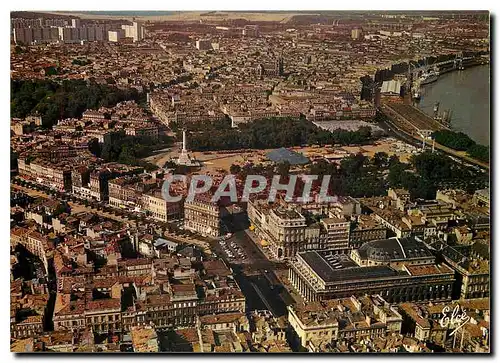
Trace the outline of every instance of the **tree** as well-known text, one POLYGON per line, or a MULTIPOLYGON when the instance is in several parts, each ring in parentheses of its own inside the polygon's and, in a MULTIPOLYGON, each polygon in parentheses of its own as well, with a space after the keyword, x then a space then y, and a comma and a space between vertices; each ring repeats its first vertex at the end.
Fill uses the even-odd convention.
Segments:
POLYGON ((468 148, 467 153, 470 157, 477 159, 484 162, 489 162, 490 158, 490 149, 489 147, 477 144, 474 144, 468 148))
POLYGON ((407 188, 409 192, 412 199, 416 199, 418 198, 427 200, 436 198, 436 193, 437 189, 434 184, 428 182, 424 178, 420 177, 421 178, 416 178, 412 180, 412 185, 407 188))
POLYGON ((90 140, 88 144, 89 150, 92 154, 98 157, 101 155, 101 148, 99 143, 97 139, 95 138, 94 138, 90 140))
POLYGON ((461 132, 455 132, 448 130, 441 130, 433 133, 432 136, 436 142, 440 144, 451 148, 457 150, 465 151, 476 143, 465 134, 461 132))
POLYGON ((398 160, 393 160, 391 156, 392 162, 392 164, 390 159, 389 164, 389 170, 388 179, 389 187, 394 188, 399 188, 403 186, 404 185, 403 180, 403 174, 410 166, 409 164, 401 163, 397 157, 395 158, 398 160))
POLYGON ((61 118, 80 118, 86 109, 96 109, 102 106, 108 107, 116 105, 116 103, 126 100, 132 100, 139 101, 146 96, 139 93, 136 88, 126 89, 121 89, 111 86, 98 84, 94 81, 76 80, 66 80, 59 82, 48 80, 11 80, 11 113, 13 117, 24 118, 29 115, 37 113, 44 119, 49 127, 61 118))
POLYGON ((358 174, 365 163, 368 159, 368 158, 361 153, 357 153, 356 155, 352 155, 348 157, 343 159, 341 162, 341 167, 342 171, 348 174, 358 174))
POLYGON ((240 166, 236 164, 232 164, 230 167, 230 173, 234 175, 239 174, 241 170, 241 167, 240 166))
POLYGON ((225 120, 198 123, 190 126, 190 131, 194 132, 190 137, 191 149, 196 151, 215 150, 260 149, 297 146, 307 144, 317 144, 321 145, 332 144, 348 145, 353 144, 365 144, 376 138, 371 133, 370 128, 361 128, 357 131, 335 130, 331 132, 323 130, 304 118, 269 118, 254 121, 240 125, 238 129, 232 129, 230 120, 225 120))
POLYGON ((490 152, 489 147, 480 145, 473 141, 470 137, 465 134, 461 132, 455 132, 448 130, 441 130, 433 133, 432 135, 436 142, 443 145, 456 150, 462 151, 466 151, 469 156, 484 162, 489 162, 490 158, 490 152))
POLYGON ((107 162, 115 162, 117 161, 124 164, 143 167, 146 171, 150 171, 158 169, 158 166, 140 159, 151 155, 151 151, 164 148, 172 144, 172 139, 168 136, 160 138, 159 140, 152 139, 148 137, 139 137, 129 136, 122 133, 115 133, 112 137, 110 142, 104 145, 100 156, 107 162))
POLYGON ((448 157, 440 154, 428 152, 425 152, 418 155, 414 155, 411 160, 411 162, 417 171, 423 178, 428 180, 447 179, 451 177, 453 172, 452 167, 453 163, 451 159, 448 157))
POLYGON ((380 167, 384 167, 388 165, 389 161, 389 157, 387 153, 385 152, 379 152, 375 153, 373 158, 372 161, 375 166, 380 167))
POLYGON ((389 167, 400 163, 399 157, 396 155, 391 155, 391 156, 388 161, 388 163, 389 167))
POLYGON ((284 161, 279 163, 278 163, 276 167, 276 172, 281 176, 288 176, 290 172, 290 164, 288 161, 284 161))

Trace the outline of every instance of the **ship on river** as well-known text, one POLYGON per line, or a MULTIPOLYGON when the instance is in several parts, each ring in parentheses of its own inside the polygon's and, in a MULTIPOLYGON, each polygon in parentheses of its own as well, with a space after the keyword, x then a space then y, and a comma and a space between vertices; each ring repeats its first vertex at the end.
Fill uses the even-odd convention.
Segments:
POLYGON ((420 85, 423 85, 431 83, 437 81, 439 76, 439 72, 436 70, 429 70, 429 71, 423 74, 422 75, 420 78, 420 85))

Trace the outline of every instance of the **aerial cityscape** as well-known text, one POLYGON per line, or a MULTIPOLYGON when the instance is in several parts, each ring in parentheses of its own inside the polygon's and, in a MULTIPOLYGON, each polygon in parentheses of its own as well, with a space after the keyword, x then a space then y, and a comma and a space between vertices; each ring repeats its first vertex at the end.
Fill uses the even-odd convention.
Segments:
POLYGON ((490 15, 488 11, 122 11, 49 12, 12 11, 10 20, 10 352, 118 353, 122 352, 272 353, 490 353, 490 15))

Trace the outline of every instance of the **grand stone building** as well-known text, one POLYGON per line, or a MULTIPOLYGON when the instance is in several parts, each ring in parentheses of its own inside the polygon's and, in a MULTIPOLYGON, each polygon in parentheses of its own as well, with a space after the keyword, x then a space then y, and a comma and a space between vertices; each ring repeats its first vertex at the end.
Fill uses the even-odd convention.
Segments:
POLYGON ((217 238, 223 234, 223 218, 228 214, 227 209, 217 202, 212 202, 210 194, 204 194, 202 195, 196 195, 193 201, 186 201, 184 205, 184 214, 185 216, 184 225, 186 229, 199 233, 203 235, 217 238))
MULTIPOLYGON (((289 272, 289 279, 292 284, 307 301, 313 301, 346 297, 353 295, 368 294, 379 294, 389 302, 420 301, 446 301, 452 299, 452 286, 455 280, 453 270, 445 265, 435 264, 432 256, 424 246, 413 240, 399 241, 396 246, 393 240, 386 240, 388 245, 383 247, 383 243, 360 250, 369 252, 366 256, 364 252, 357 252, 358 256, 364 256, 356 262, 347 255, 335 254, 328 251, 314 251, 299 253, 291 264, 289 272), (410 255, 410 247, 418 256, 410 255)), ((352 255, 356 255, 354 250, 352 255)))
POLYGON ((400 238, 394 237, 393 238, 377 240, 364 243, 360 248, 352 251, 350 257, 360 266, 379 266, 384 265, 392 267, 400 271, 404 267, 402 266, 431 264, 435 262, 435 257, 427 247, 421 242, 413 237, 400 238))
POLYGON ((339 253, 347 253, 349 249, 350 222, 344 217, 329 211, 327 218, 323 218, 318 222, 310 224, 300 209, 284 205, 272 206, 261 200, 248 202, 247 212, 249 219, 256 233, 268 246, 271 253, 279 260, 294 258, 297 253, 310 250, 333 250, 339 253))
POLYGON ((365 339, 385 338, 387 335, 400 334, 403 317, 379 295, 358 297, 352 296, 340 299, 325 300, 320 302, 311 302, 301 305, 288 307, 288 319, 293 330, 292 339, 311 352, 325 352, 325 347, 339 341, 354 339, 358 341, 365 339))
POLYGON ((487 245, 477 241, 475 244, 466 246, 446 246, 439 252, 447 264, 455 271, 456 281, 453 297, 457 299, 472 299, 489 297, 490 293, 490 275, 489 248, 487 245))
POLYGON ((277 58, 274 63, 259 64, 256 68, 256 73, 259 77, 266 76, 276 77, 277 76, 282 76, 284 73, 284 62, 282 57, 277 58))

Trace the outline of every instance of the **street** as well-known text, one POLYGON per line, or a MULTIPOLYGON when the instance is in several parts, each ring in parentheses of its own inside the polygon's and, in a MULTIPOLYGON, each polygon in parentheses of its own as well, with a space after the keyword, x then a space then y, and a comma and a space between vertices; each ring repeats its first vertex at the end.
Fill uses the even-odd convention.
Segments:
MULTIPOLYGON (((183 237, 166 232, 162 227, 152 222, 141 222, 130 219, 125 215, 119 215, 101 210, 90 206, 86 206, 78 202, 67 201, 71 208, 71 213, 75 214, 86 211, 106 218, 133 225, 144 225, 148 223, 152 224, 164 232, 164 236, 176 242, 198 245, 208 254, 215 252, 216 256, 223 259, 233 269, 236 280, 239 284, 247 300, 247 310, 270 310, 276 317, 287 314, 286 306, 294 303, 298 299, 289 293, 289 287, 285 288, 282 282, 283 277, 287 276, 288 267, 286 262, 278 262, 269 260, 265 253, 258 244, 258 240, 248 228, 248 220, 244 213, 233 219, 228 226, 229 230, 233 232, 231 237, 226 239, 221 243, 222 239, 202 241, 195 238, 183 237)), ((48 199, 52 197, 41 190, 36 190, 23 186, 11 182, 11 188, 23 191, 29 195, 48 199)))
MULTIPOLYGON (((124 223, 129 223, 131 226, 152 225, 157 229, 162 231, 162 236, 176 242, 196 245, 203 249, 206 254, 211 254, 212 252, 209 247, 209 243, 205 241, 201 240, 196 237, 187 237, 167 232, 163 226, 154 221, 150 220, 142 222, 131 219, 126 215, 123 215, 123 211, 120 211, 121 215, 114 211, 110 212, 95 208, 91 206, 86 206, 80 202, 72 201, 68 201, 68 204, 71 208, 71 213, 75 214, 83 212, 90 212, 106 218, 124 223)), ((53 197, 40 190, 36 190, 23 186, 11 183, 11 188, 20 190, 27 194, 35 197, 39 197, 47 199, 51 199, 53 197)))
POLYGON ((231 237, 224 240, 221 246, 221 240, 212 242, 211 247, 219 257, 223 258, 232 269, 236 280, 246 298, 248 311, 265 309, 270 311, 276 316, 282 316, 287 314, 286 306, 295 303, 296 299, 289 293, 288 288, 283 285, 281 277, 288 275, 288 267, 286 262, 278 262, 269 260, 264 252, 258 244, 258 240, 254 240, 252 232, 247 229, 248 225, 248 220, 246 215, 240 215, 234 218, 229 224, 229 228, 233 233, 231 237), (235 252, 239 250, 244 254, 244 257, 239 257, 235 252), (233 258, 228 257, 228 252, 232 252, 233 258))

